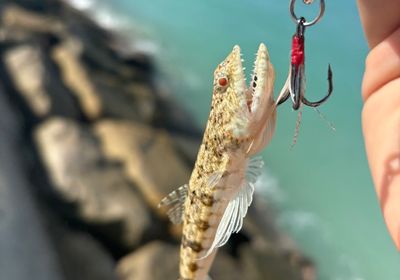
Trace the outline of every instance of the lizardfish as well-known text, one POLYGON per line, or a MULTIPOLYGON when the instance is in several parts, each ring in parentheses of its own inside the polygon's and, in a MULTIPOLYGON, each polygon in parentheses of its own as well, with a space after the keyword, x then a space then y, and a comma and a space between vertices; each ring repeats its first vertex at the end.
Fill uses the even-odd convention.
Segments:
POLYGON ((173 223, 183 223, 183 231, 180 254, 180 280, 201 280, 208 279, 208 273, 218 248, 227 242, 231 234, 240 230, 248 208, 251 203, 254 190, 254 184, 263 164, 261 157, 251 158, 263 149, 270 141, 275 130, 276 116, 276 105, 273 99, 274 70, 270 60, 267 48, 264 44, 260 44, 256 57, 250 86, 246 85, 244 70, 242 63, 240 47, 236 45, 223 62, 219 64, 214 73, 213 91, 211 109, 203 139, 189 183, 178 188, 161 201, 160 206, 169 206, 168 215, 173 223))

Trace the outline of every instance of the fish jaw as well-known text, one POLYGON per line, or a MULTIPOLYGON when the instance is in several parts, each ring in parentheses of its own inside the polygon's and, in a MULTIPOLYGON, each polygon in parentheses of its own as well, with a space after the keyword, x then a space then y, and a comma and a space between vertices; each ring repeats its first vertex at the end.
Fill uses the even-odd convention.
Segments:
POLYGON ((248 153, 251 156, 261 151, 271 140, 275 130, 276 124, 276 105, 273 98, 273 91, 275 76, 274 68, 271 62, 267 48, 263 43, 261 43, 258 50, 254 65, 253 73, 247 95, 251 97, 251 102, 249 106, 250 113, 249 130, 252 141, 249 146, 248 153))
POLYGON ((265 45, 261 43, 258 50, 254 65, 253 71, 252 78, 249 89, 251 97, 251 105, 249 108, 252 116, 252 120, 256 122, 260 122, 265 115, 267 110, 268 112, 272 109, 270 105, 272 99, 273 102, 273 89, 275 77, 275 74, 273 66, 270 61, 269 53, 265 45))

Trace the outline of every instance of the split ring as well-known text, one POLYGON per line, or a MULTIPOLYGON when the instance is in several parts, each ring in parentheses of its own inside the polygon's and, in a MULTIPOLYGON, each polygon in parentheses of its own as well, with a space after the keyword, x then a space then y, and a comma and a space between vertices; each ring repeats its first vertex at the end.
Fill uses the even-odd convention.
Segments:
MULTIPOLYGON (((320 0, 320 10, 318 15, 315 19, 311 21, 307 21, 302 24, 305 26, 311 26, 315 24, 321 19, 324 14, 325 10, 325 2, 324 0, 320 0)), ((290 11, 293 21, 297 24, 301 18, 298 18, 295 13, 295 4, 296 0, 291 0, 290 3, 290 8, 289 6, 290 11)))

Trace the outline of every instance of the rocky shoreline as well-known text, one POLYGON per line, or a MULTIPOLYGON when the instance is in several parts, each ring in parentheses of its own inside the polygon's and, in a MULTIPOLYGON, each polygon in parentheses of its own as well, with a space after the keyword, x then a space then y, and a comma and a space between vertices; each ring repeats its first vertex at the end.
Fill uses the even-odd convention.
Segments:
MULTIPOLYGON (((77 279, 168 280, 177 278, 180 229, 171 225, 156 206, 161 199, 174 188, 188 181, 201 138, 201 133, 187 113, 157 83, 157 70, 151 56, 134 50, 128 54, 122 47, 118 37, 99 26, 82 13, 57 0, 19 0, 0 2, 0 114, 0 263, 1 279, 14 280, 30 279, 35 280, 77 279)), ((315 270, 312 262, 301 254, 287 237, 276 230, 274 223, 262 201, 256 199, 250 210, 242 233, 232 236, 230 243, 219 252, 211 272, 212 278, 217 280, 232 279, 315 279, 315 270)))

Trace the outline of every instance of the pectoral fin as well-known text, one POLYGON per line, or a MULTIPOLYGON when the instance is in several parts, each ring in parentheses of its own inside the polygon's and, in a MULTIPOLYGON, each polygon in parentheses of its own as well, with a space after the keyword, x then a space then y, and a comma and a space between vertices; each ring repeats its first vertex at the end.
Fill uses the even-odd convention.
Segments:
POLYGON ((243 224, 243 218, 246 216, 248 208, 252 201, 254 190, 254 184, 261 173, 261 171, 263 164, 261 157, 256 157, 250 160, 247 167, 246 178, 240 189, 236 195, 228 204, 225 210, 217 229, 214 241, 206 253, 201 259, 205 258, 211 254, 213 250, 226 244, 232 233, 236 233, 239 232, 243 224))
POLYGON ((249 183, 254 184, 256 183, 262 172, 262 169, 264 165, 264 162, 261 156, 257 156, 250 159, 247 165, 246 174, 246 179, 249 183))
POLYGON ((173 191, 164 198, 161 201, 158 206, 159 208, 162 207, 168 207, 167 214, 169 218, 173 224, 178 224, 182 223, 182 218, 184 210, 184 203, 186 199, 188 191, 188 185, 186 184, 173 191))
POLYGON ((216 186, 220 181, 222 177, 224 172, 216 172, 212 174, 211 174, 208 179, 207 182, 207 186, 208 188, 212 188, 216 186))

